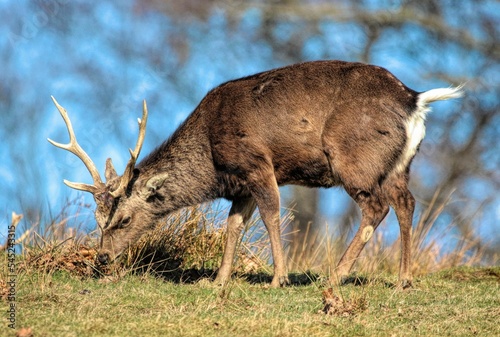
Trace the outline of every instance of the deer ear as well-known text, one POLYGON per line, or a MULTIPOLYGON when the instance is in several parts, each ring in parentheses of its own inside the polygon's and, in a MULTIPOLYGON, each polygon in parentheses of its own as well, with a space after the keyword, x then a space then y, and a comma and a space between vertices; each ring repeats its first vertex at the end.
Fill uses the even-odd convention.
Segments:
POLYGON ((106 181, 110 181, 110 180, 115 178, 118 176, 115 169, 114 168, 111 158, 107 158, 106 163, 105 171, 105 175, 106 181))
POLYGON ((157 192, 162 186, 168 176, 167 174, 163 174, 161 175, 153 176, 147 181, 145 185, 142 189, 141 194, 147 199, 155 195, 157 192))

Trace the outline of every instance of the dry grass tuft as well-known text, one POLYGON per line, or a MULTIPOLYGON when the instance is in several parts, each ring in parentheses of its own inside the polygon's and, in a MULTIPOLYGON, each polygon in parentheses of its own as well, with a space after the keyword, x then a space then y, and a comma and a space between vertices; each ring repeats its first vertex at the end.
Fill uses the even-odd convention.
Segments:
POLYGON ((203 271, 215 269, 221 257, 226 236, 217 223, 208 218, 209 212, 203 208, 195 207, 190 207, 171 214, 165 221, 157 225, 155 229, 141 238, 138 243, 130 247, 121 260, 123 267, 134 272, 150 272, 162 276, 169 276, 173 277, 184 270, 195 269, 203 271))
POLYGON ((19 272, 41 271, 47 273, 58 271, 65 271, 73 275, 81 277, 94 277, 102 272, 95 263, 97 251, 96 236, 96 231, 89 233, 80 229, 83 224, 75 222, 87 213, 90 206, 81 203, 79 198, 67 202, 58 215, 54 216, 47 225, 40 221, 23 230, 24 234, 15 242, 22 246, 22 255, 18 267, 19 272))
POLYGON ((41 221, 33 225, 25 231, 26 235, 23 235, 22 246, 22 258, 19 265, 19 271, 23 272, 38 271, 49 273, 57 271, 65 271, 73 275, 81 277, 91 277, 101 273, 95 263, 96 251, 97 246, 95 238, 97 232, 86 233, 80 230, 81 223, 75 226, 74 221, 80 217, 83 210, 88 210, 89 205, 84 205, 76 199, 66 203, 59 214, 54 217, 48 224, 44 225, 41 221))
POLYGON ((78 244, 73 241, 66 241, 66 244, 53 246, 49 245, 43 247, 39 249, 31 249, 25 252, 24 258, 19 267, 20 271, 28 271, 32 269, 46 272, 65 271, 77 276, 86 277, 94 276, 99 272, 95 263, 96 249, 78 244))
MULTIPOLYGON (((29 233, 29 231, 27 231, 18 239, 17 240, 13 239, 9 240, 9 235, 6 236, 6 239, 4 245, 0 244, 0 252, 2 251, 6 251, 11 244, 18 244, 22 242, 29 233)), ((11 224, 8 229, 12 228, 16 228, 19 222, 22 220, 23 216, 22 214, 17 214, 14 212, 12 212, 12 219, 11 224)))
POLYGON ((324 308, 321 310, 324 314, 345 317, 354 316, 366 310, 368 306, 368 304, 365 294, 362 295, 349 300, 347 300, 339 296, 335 295, 332 288, 328 288, 327 290, 323 291, 322 296, 324 308))

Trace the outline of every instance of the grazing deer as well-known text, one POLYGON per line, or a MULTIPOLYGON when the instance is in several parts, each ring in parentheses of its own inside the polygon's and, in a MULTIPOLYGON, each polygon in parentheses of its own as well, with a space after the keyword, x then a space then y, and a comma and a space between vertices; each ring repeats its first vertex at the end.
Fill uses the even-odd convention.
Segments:
POLYGON ((289 283, 280 234, 280 202, 278 185, 292 184, 314 187, 342 186, 360 207, 362 214, 361 226, 329 279, 335 282, 346 278, 364 246, 392 206, 395 210, 400 227, 401 240, 400 285, 404 287, 411 285, 411 231, 415 200, 408 188, 409 167, 425 134, 424 122, 429 102, 461 97, 461 87, 436 89, 419 93, 407 87, 387 70, 376 66, 338 61, 318 61, 297 64, 264 72, 224 83, 209 92, 194 111, 171 137, 136 165, 145 135, 148 111, 144 101, 143 116, 139 121, 139 138, 123 175, 118 176, 109 158, 106 163, 104 184, 96 167, 77 142, 67 112, 53 99, 67 126, 70 138, 70 144, 60 144, 48 139, 52 144, 73 153, 83 161, 93 178, 94 185, 64 181, 71 188, 92 193, 97 205, 95 216, 102 233, 102 247, 97 259, 104 264, 112 261, 169 213, 180 208, 219 198, 225 198, 233 202, 227 222, 227 242, 216 282, 225 284, 230 278, 235 249, 241 232, 257 206, 269 234, 274 265, 274 275, 271 285, 277 287, 289 283))

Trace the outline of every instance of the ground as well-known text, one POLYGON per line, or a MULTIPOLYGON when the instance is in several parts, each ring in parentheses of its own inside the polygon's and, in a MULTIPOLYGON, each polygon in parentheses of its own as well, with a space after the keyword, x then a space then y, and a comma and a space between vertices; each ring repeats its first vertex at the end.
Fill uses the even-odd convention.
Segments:
POLYGON ((66 272, 51 272, 31 271, 19 274, 16 283, 16 331, 8 328, 6 307, 10 304, 4 296, 0 302, 3 316, 0 336, 12 336, 22 328, 31 328, 34 336, 276 336, 500 336, 500 298, 499 293, 500 267, 467 268, 463 267, 446 270, 416 279, 412 290, 398 290, 391 285, 396 281, 393 275, 367 276, 361 284, 352 284, 327 290, 322 279, 308 279, 307 275, 299 275, 296 285, 280 289, 270 289, 266 280, 237 278, 224 287, 216 287, 207 278, 190 284, 169 281, 146 274, 126 276, 110 280, 76 276, 66 272), (325 293, 337 307, 325 314, 325 293))

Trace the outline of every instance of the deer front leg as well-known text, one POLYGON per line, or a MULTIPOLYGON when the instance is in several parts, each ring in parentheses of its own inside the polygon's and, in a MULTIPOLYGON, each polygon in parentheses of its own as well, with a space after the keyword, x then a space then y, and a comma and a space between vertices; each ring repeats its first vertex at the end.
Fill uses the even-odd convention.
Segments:
POLYGON ((274 174, 269 176, 262 185, 252 188, 252 194, 256 201, 262 221, 263 221, 267 229, 270 241, 274 266, 274 274, 271 287, 281 287, 289 284, 284 252, 281 240, 280 221, 280 203, 278 186, 274 174))
POLYGON ((347 278, 353 266, 365 245, 371 237, 373 233, 380 223, 388 213, 389 207, 385 200, 377 195, 364 192, 348 191, 351 196, 357 203, 361 209, 362 213, 362 219, 358 230, 349 246, 339 262, 336 269, 330 276, 330 282, 335 283, 343 283, 347 278))
POLYGON ((215 282, 222 285, 226 283, 230 280, 233 262, 234 260, 236 248, 243 229, 253 213, 256 207, 255 199, 251 198, 246 198, 242 199, 238 199, 233 201, 229 214, 227 222, 227 237, 222 262, 216 277, 215 282))

